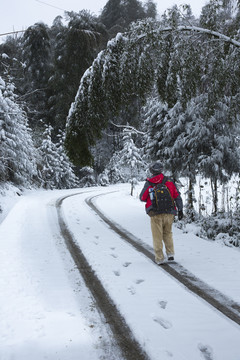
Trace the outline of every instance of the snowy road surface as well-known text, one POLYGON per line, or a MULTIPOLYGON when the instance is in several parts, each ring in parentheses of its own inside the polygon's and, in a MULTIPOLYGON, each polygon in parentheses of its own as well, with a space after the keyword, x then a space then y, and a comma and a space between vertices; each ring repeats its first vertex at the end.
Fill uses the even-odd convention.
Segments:
MULTIPOLYGON (((137 340, 152 360, 240 360, 240 327, 193 294, 171 277, 162 269, 121 239, 117 234, 110 230, 85 202, 86 197, 96 194, 114 192, 96 198, 96 204, 103 212, 140 239, 152 246, 149 220, 144 211, 144 205, 135 197, 129 197, 129 185, 119 185, 106 188, 94 188, 63 191, 43 191, 31 192, 17 203, 0 226, 0 360, 39 360, 43 359, 58 360, 67 360, 122 359, 108 326, 94 304, 94 300, 86 287, 71 258, 62 239, 57 219, 56 200, 62 196, 79 192, 79 195, 68 197, 62 204, 64 219, 80 248, 122 314, 137 340)), ((176 256, 178 262, 206 283, 225 294, 240 305, 239 266, 240 252, 236 249, 200 239, 190 232, 186 234, 175 227, 174 232, 176 256)))

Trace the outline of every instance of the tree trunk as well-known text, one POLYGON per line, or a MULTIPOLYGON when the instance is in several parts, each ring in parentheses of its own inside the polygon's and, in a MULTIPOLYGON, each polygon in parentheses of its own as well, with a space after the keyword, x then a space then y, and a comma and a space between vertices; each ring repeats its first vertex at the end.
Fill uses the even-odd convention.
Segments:
POLYGON ((133 196, 133 190, 134 188, 133 181, 131 181, 131 196, 133 196))
POLYGON ((191 177, 189 177, 188 192, 187 209, 189 210, 187 210, 191 220, 194 221, 195 216, 194 215, 195 213, 193 204, 194 198, 193 192, 194 193, 193 181, 191 177))
POLYGON ((225 213, 226 197, 226 186, 224 183, 222 186, 222 197, 221 212, 224 213, 225 213))
POLYGON ((213 207, 213 214, 216 215, 218 210, 218 201, 217 184, 217 179, 211 179, 211 187, 212 191, 213 207))

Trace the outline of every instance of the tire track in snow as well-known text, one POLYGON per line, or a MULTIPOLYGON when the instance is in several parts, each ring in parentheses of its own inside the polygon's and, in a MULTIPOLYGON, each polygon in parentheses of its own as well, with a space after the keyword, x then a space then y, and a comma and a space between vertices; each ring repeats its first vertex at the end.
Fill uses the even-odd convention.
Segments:
POLYGON ((105 318, 106 323, 110 326, 115 339, 122 353, 122 359, 127 360, 131 360, 135 359, 140 360, 149 360, 148 356, 134 337, 124 318, 122 316, 98 278, 96 274, 89 264, 81 250, 74 240, 73 236, 67 226, 63 219, 64 219, 61 207, 63 201, 69 197, 85 193, 86 192, 81 192, 62 197, 56 201, 56 204, 58 219, 61 232, 67 247, 76 265, 84 280, 86 285, 91 292, 96 302, 96 304, 105 318))
MULTIPOLYGON (((177 263, 167 263, 158 268, 165 271, 177 280, 193 293, 203 299, 227 317, 239 325, 240 325, 240 304, 235 302, 219 291, 213 288, 198 278, 181 265, 177 263)), ((93 202, 94 199, 100 196, 106 195, 110 193, 105 193, 103 194, 95 195, 88 198, 85 201, 90 208, 95 211, 100 218, 113 230, 124 240, 134 247, 138 251, 142 253, 154 262, 154 258, 153 249, 142 241, 142 240, 136 237, 118 224, 104 215, 101 211, 93 202)))

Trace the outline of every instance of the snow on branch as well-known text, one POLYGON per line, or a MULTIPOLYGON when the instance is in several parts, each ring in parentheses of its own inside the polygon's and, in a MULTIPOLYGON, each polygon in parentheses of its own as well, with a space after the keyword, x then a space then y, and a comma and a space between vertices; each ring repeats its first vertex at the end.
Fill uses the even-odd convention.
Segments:
POLYGON ((158 30, 161 32, 168 32, 176 30, 179 31, 189 31, 196 32, 205 33, 209 35, 213 36, 224 41, 228 42, 237 47, 240 47, 240 42, 233 39, 232 38, 218 32, 203 28, 192 26, 178 26, 176 29, 169 27, 161 29, 158 30))
POLYGON ((131 130, 136 133, 139 134, 144 135, 147 133, 138 130, 133 127, 134 126, 126 125, 119 125, 112 122, 111 123, 111 124, 117 127, 131 130))
POLYGON ((5 33, 0 34, 0 36, 6 36, 11 34, 15 34, 27 31, 25 30, 16 30, 18 31, 13 31, 5 33))

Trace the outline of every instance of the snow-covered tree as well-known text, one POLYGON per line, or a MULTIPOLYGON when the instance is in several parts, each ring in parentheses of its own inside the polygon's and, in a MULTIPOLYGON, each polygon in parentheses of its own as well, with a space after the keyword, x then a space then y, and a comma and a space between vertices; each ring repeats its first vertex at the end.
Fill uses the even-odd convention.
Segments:
POLYGON ((64 146, 65 137, 65 133, 64 132, 60 130, 58 136, 58 141, 56 145, 57 149, 57 153, 59 154, 59 163, 60 173, 59 175, 57 187, 62 189, 65 188, 71 188, 76 187, 79 185, 79 181, 73 170, 72 164, 70 162, 66 154, 64 146))
POLYGON ((93 16, 87 10, 83 10, 78 13, 71 12, 67 12, 66 15, 68 22, 68 26, 63 26, 59 19, 55 21, 51 31, 58 30, 54 47, 53 70, 48 83, 50 94, 49 103, 51 116, 50 121, 53 126, 62 129, 65 127, 66 120, 71 103, 74 99, 79 86, 80 80, 85 71, 92 63, 97 54, 105 44, 107 36, 106 30, 97 17, 93 16))
POLYGON ((22 42, 22 61, 24 64, 24 79, 22 82, 22 87, 21 91, 28 103, 28 116, 31 127, 35 129, 41 126, 40 120, 46 121, 48 114, 46 105, 48 97, 47 88, 48 78, 49 78, 52 61, 51 60, 51 47, 49 35, 49 27, 43 23, 37 23, 28 28, 24 34, 22 42))
POLYGON ((178 178, 179 175, 188 177, 189 181, 188 198, 188 204, 189 212, 193 211, 193 202, 194 198, 193 189, 197 174, 201 174, 206 178, 210 178, 213 186, 213 203, 214 211, 217 212, 218 202, 217 195, 219 183, 225 183, 234 173, 238 173, 240 168, 240 159, 237 140, 237 126, 238 122, 232 123, 227 120, 231 117, 231 103, 230 99, 226 97, 220 101, 216 102, 214 112, 210 106, 208 93, 191 99, 186 105, 186 109, 184 109, 179 101, 173 108, 163 113, 163 106, 161 102, 150 100, 145 116, 146 137, 145 142, 146 153, 152 158, 161 160, 164 164, 165 169, 170 171, 174 178, 178 178))
POLYGON ((52 130, 52 126, 46 126, 43 135, 43 139, 40 148, 38 149, 42 159, 40 171, 43 182, 43 186, 47 189, 53 189, 58 181, 60 172, 59 159, 59 158, 56 145, 52 142, 51 134, 52 130))
POLYGON ((119 33, 115 39, 110 41, 107 48, 99 54, 91 66, 85 73, 81 80, 80 86, 74 103, 72 105, 68 117, 66 131, 66 146, 70 159, 76 164, 82 166, 93 163, 93 160, 90 147, 94 146, 97 139, 101 137, 101 131, 109 124, 107 123, 117 116, 122 116, 122 108, 130 108, 133 102, 137 100, 138 109, 140 108, 141 100, 150 88, 149 84, 153 78, 153 67, 148 64, 143 58, 151 60, 150 52, 144 49, 145 55, 142 50, 134 51, 134 44, 136 37, 135 33, 130 39, 127 50, 124 48, 129 41, 119 33), (147 71, 139 71, 138 62, 147 71), (134 52, 135 56, 127 55, 132 48, 134 52), (128 81, 130 76, 133 77, 132 81, 128 81), (143 77, 140 80, 140 72, 143 77))
POLYGON ((43 138, 42 143, 39 149, 40 154, 42 159, 40 172, 43 182, 43 186, 48 189, 58 188, 59 189, 76 187, 78 184, 77 179, 74 173, 70 163, 64 151, 63 143, 64 139, 64 134, 59 134, 59 140, 57 144, 53 143, 51 134, 53 129, 51 126, 46 126, 43 134, 43 138))
POLYGON ((142 151, 134 143, 132 131, 127 128, 123 130, 122 141, 122 148, 114 153, 109 163, 103 173, 100 175, 99 180, 100 184, 104 185, 108 183, 127 182, 131 182, 131 195, 133 195, 134 186, 135 186, 138 180, 143 180, 145 174, 146 164, 143 159, 142 155, 143 155, 142 151))
POLYGON ((147 0, 147 1, 144 5, 144 10, 147 18, 151 18, 156 19, 157 15, 157 6, 155 2, 151 0, 147 0))
POLYGON ((163 164, 165 174, 169 175, 174 179, 175 183, 180 176, 184 176, 188 178, 188 187, 186 209, 186 213, 192 220, 195 216, 194 205, 194 186, 196 175, 196 163, 192 153, 186 146, 185 141, 186 128, 188 127, 184 111, 180 102, 177 102, 172 109, 168 109, 166 105, 156 98, 149 100, 145 108, 144 119, 144 129, 146 130, 146 134, 144 137, 145 151, 148 157, 153 161, 160 160, 163 164))
POLYGON ((87 187, 96 186, 97 184, 95 173, 93 168, 91 167, 86 167, 88 166, 81 168, 79 171, 79 175, 80 179, 79 183, 80 187, 87 187))
POLYGON ((29 130, 26 114, 17 103, 17 98, 14 94, 14 85, 11 83, 6 83, 0 76, 0 171, 0 181, 11 181, 17 185, 28 186, 37 181, 36 152, 33 143, 30 128, 29 130))
POLYGON ((119 32, 124 32, 132 22, 148 17, 155 18, 157 13, 156 8, 156 4, 151 0, 149 0, 143 5, 141 1, 135 0, 127 0, 123 1, 119 0, 108 0, 106 4, 103 8, 100 18, 102 22, 106 27, 110 36, 110 38, 114 36, 119 32))
POLYGON ((83 77, 74 103, 69 114, 67 125, 66 145, 70 158, 81 165, 83 161, 93 162, 90 149, 101 135, 102 130, 107 127, 112 118, 122 119, 122 109, 129 109, 135 101, 140 109, 153 89, 157 89, 162 101, 167 103, 168 107, 172 108, 178 101, 185 109, 187 102, 203 93, 208 93, 213 107, 215 102, 225 95, 235 96, 239 77, 238 65, 239 61, 238 50, 240 42, 216 31, 189 25, 188 18, 182 19, 178 10, 174 8, 169 18, 165 18, 163 28, 163 23, 147 20, 132 24, 128 33, 118 35, 108 43, 107 48, 100 53, 83 77), (101 100, 96 103, 96 87, 101 100), (94 108, 90 105, 97 104, 94 108))
POLYGON ((152 162, 157 160, 158 158, 157 152, 159 151, 159 142, 162 136, 161 134, 164 124, 167 120, 168 108, 167 104, 164 104, 157 96, 153 97, 149 97, 145 106, 143 109, 143 127, 145 131, 144 140, 144 150, 146 155, 152 162))
POLYGON ((13 37, 7 37, 7 40, 3 43, 0 44, 0 74, 4 79, 14 83, 15 87, 15 94, 19 94, 18 88, 23 78, 23 65, 20 59, 21 57, 22 50, 21 46, 20 41, 13 37))
POLYGON ((142 159, 141 152, 139 148, 137 148, 133 140, 131 131, 124 129, 123 132, 123 147, 119 154, 120 159, 119 160, 119 165, 128 181, 131 183, 131 196, 133 193, 134 187, 140 177, 141 178, 143 174, 143 171, 146 167, 146 165, 142 159))
POLYGON ((100 185, 106 185, 110 183, 115 184, 113 183, 118 183, 127 181, 124 174, 123 173, 121 167, 119 166, 120 158, 119 153, 117 150, 113 155, 105 169, 99 176, 98 182, 99 180, 100 185))

